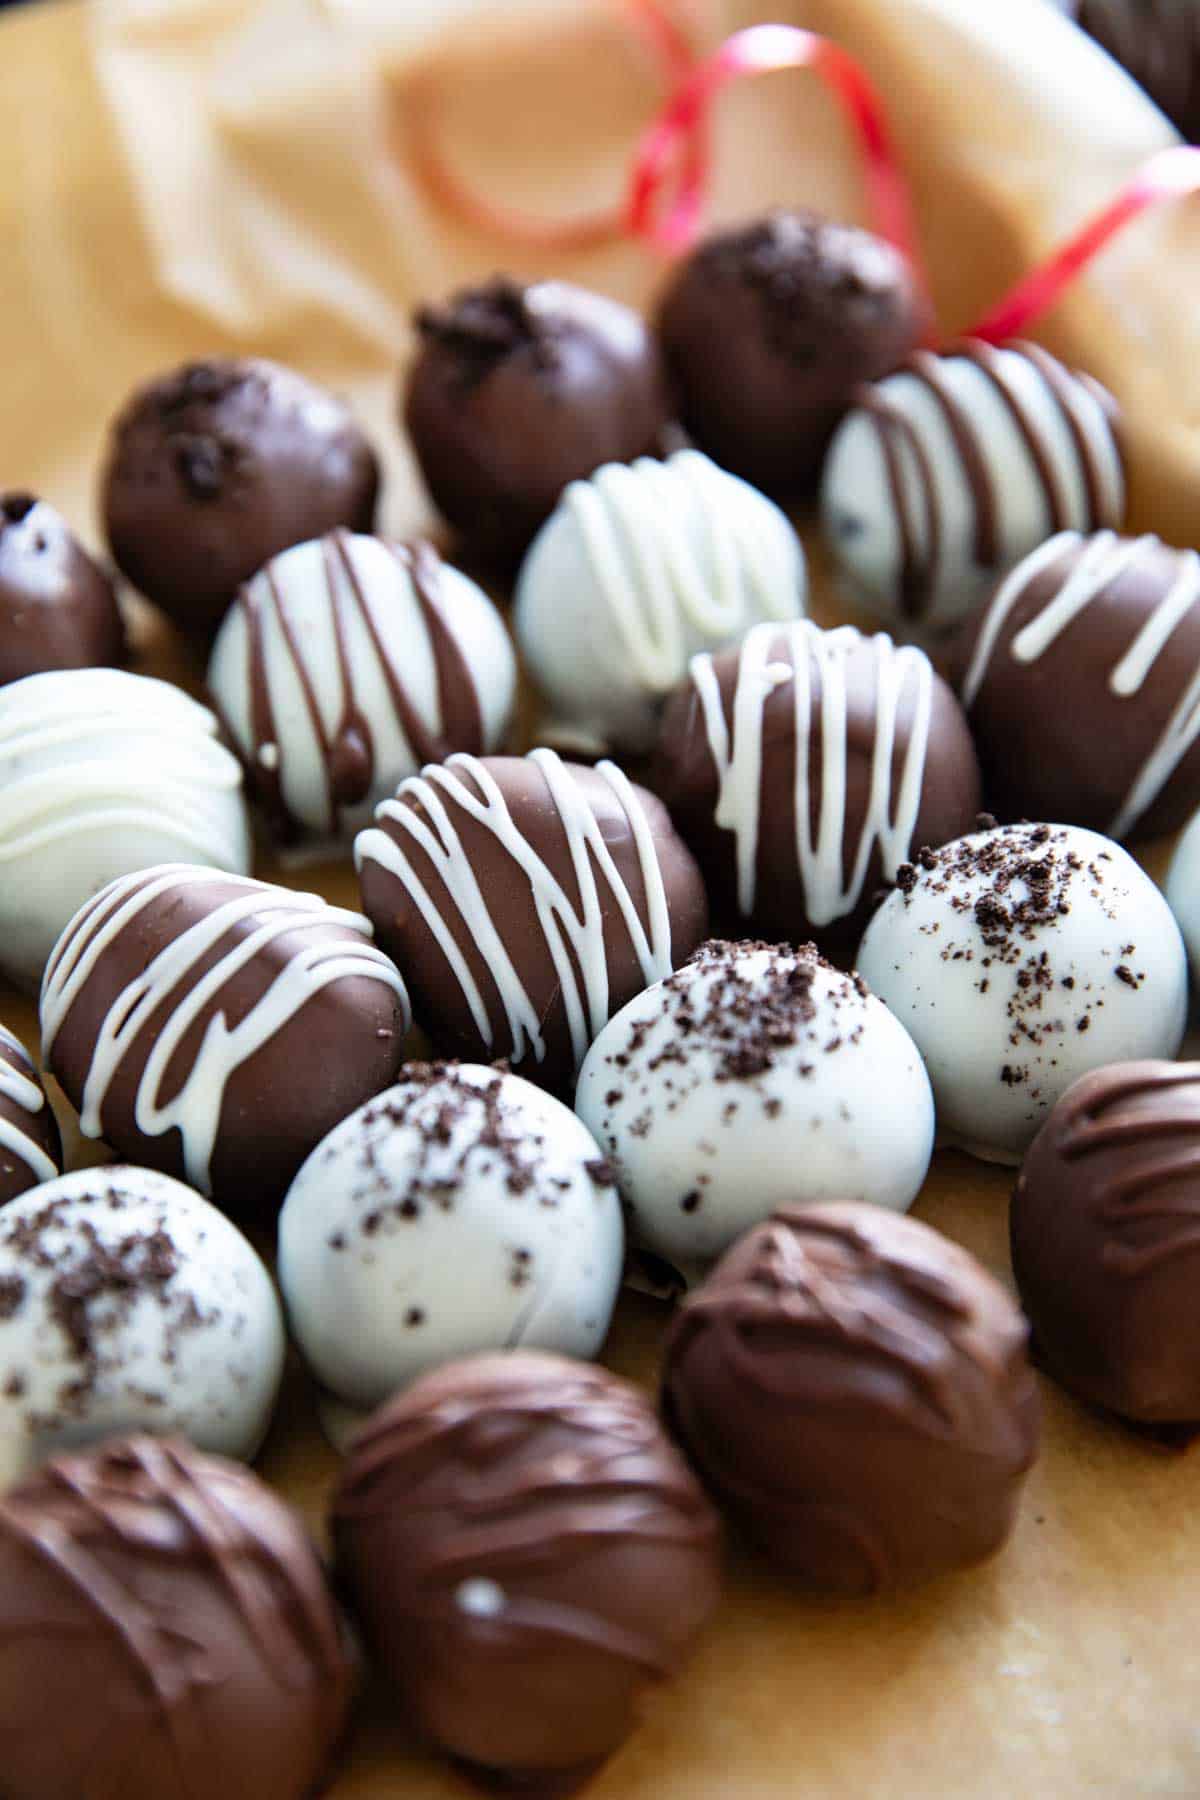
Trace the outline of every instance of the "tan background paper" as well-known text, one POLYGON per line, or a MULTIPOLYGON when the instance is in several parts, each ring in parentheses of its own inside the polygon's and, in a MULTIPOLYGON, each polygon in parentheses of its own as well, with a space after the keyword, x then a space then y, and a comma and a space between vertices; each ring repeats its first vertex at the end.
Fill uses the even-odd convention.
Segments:
MULTIPOLYGON (((645 303, 660 274, 643 250, 623 243, 567 262, 518 254, 440 217, 412 181, 401 156, 410 82, 433 67, 445 100, 446 147, 456 166, 510 204, 563 211, 607 201, 618 189, 632 139, 658 94, 653 69, 604 4, 484 5, 474 0, 97 0, 5 16, 0 26, 4 130, 0 135, 0 486, 32 486, 89 530, 92 472, 105 421, 134 379, 185 355, 242 346, 292 360, 350 393, 388 455, 388 527, 418 529, 427 511, 390 414, 412 300, 506 265, 526 274, 547 268, 645 303)), ((1098 1422, 1047 1388, 1046 1446, 1010 1549, 989 1567, 900 1601, 845 1608, 812 1604, 736 1556, 721 1617, 685 1678, 656 1702, 645 1729, 589 1789, 590 1800, 868 1800, 917 1795, 992 1798, 1200 1794, 1197 1465, 1098 1422)), ((890 97, 944 326, 962 326, 1172 134, 1114 67, 1037 0, 783 0, 772 14, 828 31, 860 55, 890 97)), ((1188 543, 1200 462, 1200 204, 1163 213, 1133 229, 1040 333, 1051 346, 1108 381, 1127 408, 1138 521, 1188 543)), ((781 199, 858 217, 861 190, 842 122, 810 76, 787 75, 752 83, 721 102, 714 217, 729 220, 781 199)), ((377 1698, 334 1792, 338 1800, 448 1800, 469 1790, 443 1763, 414 1749, 377 1698)), ((1005 1176, 945 1153, 916 1209, 1006 1275, 1005 1176)), ((304 1383, 295 1375, 263 1469, 318 1520, 335 1463, 316 1432, 304 1383)), ((650 1382, 665 1315, 650 1301, 623 1299, 608 1360, 650 1382)), ((691 28, 704 43, 765 14, 761 6, 688 2, 691 28)), ((194 680, 172 640, 139 609, 142 666, 194 680)), ((354 898, 345 870, 305 875, 341 901, 354 898)), ((0 1015, 34 1040, 30 1011, 0 992, 0 1015)))

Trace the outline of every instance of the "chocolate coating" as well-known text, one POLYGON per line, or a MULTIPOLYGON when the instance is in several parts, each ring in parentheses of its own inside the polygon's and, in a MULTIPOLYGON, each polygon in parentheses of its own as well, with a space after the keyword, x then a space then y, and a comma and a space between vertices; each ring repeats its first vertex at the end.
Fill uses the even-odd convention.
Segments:
POLYGON ((415 317, 421 345, 408 373, 403 398, 403 419, 435 505, 476 553, 506 565, 519 558, 569 482, 587 477, 602 465, 659 452, 671 410, 660 352, 653 334, 635 312, 603 296, 556 281, 523 285, 499 276, 480 288, 461 291, 442 306, 422 308, 415 317))
POLYGON ((1190 0, 1069 0, 1067 9, 1076 20, 1137 81, 1189 142, 1200 140, 1200 12, 1190 0))
POLYGON ((670 371, 680 393, 682 421, 699 446, 720 463, 770 492, 802 494, 814 486, 828 441, 859 385, 888 373, 922 340, 930 318, 906 260, 891 245, 857 228, 828 222, 808 212, 782 211, 706 240, 677 270, 660 305, 659 328, 670 371))
POLYGON ((0 1206, 60 1172, 63 1164, 60 1131, 34 1064, 16 1036, 0 1024, 0 1206))
POLYGON ((789 627, 757 626, 733 649, 693 659, 690 676, 668 704, 650 780, 703 867, 717 916, 735 929, 798 941, 814 936, 824 947, 852 941, 902 863, 924 845, 938 845, 969 830, 980 808, 978 765, 962 709, 923 651, 845 627, 829 632, 804 621, 789 627))
POLYGON ((1111 1065, 1082 1076, 1059 1101, 1027 1153, 1013 1197, 1010 1220, 1014 1272, 1042 1362, 1054 1377, 1084 1400, 1144 1424, 1200 1422, 1200 1316, 1195 1294, 1200 1273, 1200 1064, 1145 1061, 1111 1065))
POLYGON ((75 539, 61 516, 46 503, 24 492, 0 494, 0 686, 43 671, 121 664, 127 649, 123 623, 111 580, 75 539))
POLYGON ((679 1312, 667 1341, 663 1381, 664 1418, 712 1489, 749 1537, 782 1567, 821 1589, 865 1595, 981 1561, 999 1549, 1011 1531, 1022 1478, 1036 1457, 1040 1401, 1026 1353, 1026 1324, 1004 1289, 965 1251, 913 1219, 854 1201, 785 1209, 741 1239, 679 1312))
POLYGON ((249 1472, 221 1459, 203 1456, 182 1440, 114 1439, 91 1454, 59 1457, 0 1499, 0 1730, 5 1800, 230 1800, 305 1800, 326 1768, 345 1721, 354 1675, 342 1626, 317 1556, 297 1515, 249 1472))
POLYGON ((239 587, 276 553, 341 526, 366 533, 373 525, 380 474, 374 452, 347 409, 333 395, 291 370, 262 359, 213 358, 168 372, 136 391, 113 425, 102 481, 101 502, 112 554, 127 579, 185 630, 204 637, 214 630, 239 587))
POLYGON ((428 1735, 452 1753, 484 1768, 528 1775, 579 1767, 613 1752, 633 1728, 645 1690, 675 1673, 716 1603, 719 1583, 718 1528, 712 1509, 642 1393, 602 1369, 527 1351, 454 1362, 426 1376, 376 1414, 354 1445, 332 1507, 337 1563, 371 1651, 428 1735))

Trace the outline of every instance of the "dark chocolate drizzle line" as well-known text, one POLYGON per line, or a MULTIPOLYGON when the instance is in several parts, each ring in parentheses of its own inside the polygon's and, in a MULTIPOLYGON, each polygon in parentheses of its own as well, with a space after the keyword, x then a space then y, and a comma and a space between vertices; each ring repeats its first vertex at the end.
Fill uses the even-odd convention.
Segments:
POLYGON ((862 387, 855 402, 870 416, 876 428, 887 475, 892 508, 900 533, 902 551, 899 602, 903 615, 910 618, 921 617, 927 606, 941 554, 942 522, 937 487, 929 458, 918 433, 900 407, 878 387, 862 387), (905 481, 900 446, 907 446, 915 463, 925 507, 927 531, 927 548, 921 552, 917 522, 909 505, 909 488, 905 481))
POLYGON ((974 519, 973 557, 980 568, 994 567, 999 557, 999 505, 995 484, 985 451, 968 408, 959 401, 946 377, 941 357, 932 351, 916 351, 910 359, 911 370, 921 377, 939 405, 960 459, 970 492, 974 519))
POLYGON ((1057 402, 1074 444, 1086 497, 1088 511, 1085 531, 1092 532, 1104 526, 1118 527, 1122 520, 1110 516, 1104 503, 1102 472, 1090 437, 1078 419, 1072 400, 1072 385, 1082 386, 1099 404, 1106 418, 1119 458, 1124 461, 1116 435, 1118 412, 1114 399, 1103 386, 1084 374, 1071 374, 1052 356, 1037 345, 1021 342, 1019 349, 1039 372, 1057 402))
MULTIPOLYGON (((1070 521, 1069 501, 1060 472, 1056 467, 1051 448, 1026 409, 1018 393, 1005 378, 1001 353, 990 344, 969 341, 957 353, 974 364, 990 381, 994 390, 1006 407, 1022 439, 1041 484, 1047 512, 1047 535, 1053 535, 1067 527, 1070 521)), ((1079 425, 1063 400, 1063 384, 1051 381, 1045 369, 1023 347, 1022 352, 1040 373, 1070 428, 1077 452, 1082 448, 1079 425)), ((1089 520, 1095 513, 1094 495, 1085 475, 1089 501, 1089 520)))

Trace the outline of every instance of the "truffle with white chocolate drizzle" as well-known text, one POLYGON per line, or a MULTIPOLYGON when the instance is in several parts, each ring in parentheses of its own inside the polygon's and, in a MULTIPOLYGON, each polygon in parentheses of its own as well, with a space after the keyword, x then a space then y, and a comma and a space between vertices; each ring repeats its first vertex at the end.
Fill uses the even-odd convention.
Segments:
POLYGON ((31 1187, 53 1178, 62 1169, 62 1148, 58 1126, 33 1063, 17 1037, 0 1024, 0 1206, 12 1200, 31 1187))

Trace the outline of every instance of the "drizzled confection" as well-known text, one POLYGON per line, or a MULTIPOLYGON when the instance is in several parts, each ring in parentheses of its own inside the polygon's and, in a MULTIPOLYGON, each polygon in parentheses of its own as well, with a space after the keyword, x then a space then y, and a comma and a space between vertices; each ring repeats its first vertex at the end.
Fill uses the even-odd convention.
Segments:
POLYGON ((790 523, 772 502, 695 451, 681 451, 663 463, 644 458, 631 467, 609 464, 586 481, 571 483, 523 563, 516 596, 515 627, 524 662, 542 694, 550 730, 558 740, 641 753, 653 746, 662 702, 685 676, 691 655, 732 643, 759 619, 790 620, 804 611, 806 577, 803 553, 790 523))
POLYGON ((25 492, 0 493, 0 685, 50 670, 119 664, 126 655, 125 631, 111 580, 74 537, 61 515, 45 502, 25 492))
POLYGON ((0 1025, 0 1207, 35 1185, 52 1179, 62 1168, 62 1147, 58 1126, 33 1063, 17 1037, 0 1025))
POLYGON ((370 820, 373 809, 404 778, 458 750, 480 754, 498 749, 512 717, 517 672, 510 641, 495 607, 473 582, 445 563, 428 543, 402 544, 340 531, 284 552, 244 587, 224 619, 209 665, 208 687, 245 770, 247 787, 279 839, 350 837, 370 820))

